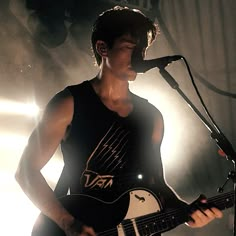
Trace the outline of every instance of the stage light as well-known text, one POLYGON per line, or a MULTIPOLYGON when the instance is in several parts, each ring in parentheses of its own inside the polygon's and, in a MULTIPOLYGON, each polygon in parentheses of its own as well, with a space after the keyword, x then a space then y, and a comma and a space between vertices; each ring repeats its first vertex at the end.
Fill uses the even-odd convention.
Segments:
POLYGON ((3 149, 11 148, 11 150, 13 149, 24 148, 27 143, 27 138, 25 136, 13 134, 8 133, 4 133, 0 135, 0 147, 5 148, 3 149))
POLYGON ((140 173, 138 176, 138 179, 142 179, 143 177, 142 173, 141 175, 140 173))
POLYGON ((22 103, 3 99, 5 100, 0 100, 0 113, 10 114, 23 115, 29 116, 32 117, 36 117, 39 113, 40 110, 38 106, 34 103, 22 103))

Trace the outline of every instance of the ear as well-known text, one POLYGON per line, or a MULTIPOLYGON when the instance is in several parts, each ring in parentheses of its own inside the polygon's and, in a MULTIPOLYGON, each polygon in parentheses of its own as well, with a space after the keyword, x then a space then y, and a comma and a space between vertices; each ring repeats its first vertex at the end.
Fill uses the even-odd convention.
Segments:
POLYGON ((108 52, 107 48, 108 50, 107 45, 104 41, 100 40, 98 40, 96 43, 96 49, 98 53, 101 57, 103 57, 107 56, 107 50, 108 52))

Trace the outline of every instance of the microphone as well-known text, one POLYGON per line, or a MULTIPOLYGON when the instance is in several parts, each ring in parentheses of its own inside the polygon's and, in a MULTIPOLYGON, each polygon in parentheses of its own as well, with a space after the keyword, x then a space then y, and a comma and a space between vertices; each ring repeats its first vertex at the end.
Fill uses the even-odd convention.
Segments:
POLYGON ((160 69, 164 69, 167 65, 174 61, 180 60, 184 57, 180 55, 174 55, 172 56, 167 56, 159 58, 147 60, 137 59, 137 57, 133 57, 132 60, 132 68, 138 73, 142 73, 146 72, 146 71, 151 69, 157 67, 160 69))

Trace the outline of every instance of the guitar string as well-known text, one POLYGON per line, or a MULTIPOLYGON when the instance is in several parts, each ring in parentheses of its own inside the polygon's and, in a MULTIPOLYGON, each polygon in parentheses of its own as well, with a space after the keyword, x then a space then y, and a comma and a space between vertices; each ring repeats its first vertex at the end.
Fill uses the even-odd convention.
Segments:
MULTIPOLYGON (((159 227, 161 229, 158 229, 158 226, 156 223, 155 226, 157 231, 154 232, 159 233, 160 233, 169 228, 170 228, 170 225, 168 225, 168 221, 170 223, 177 219, 174 217, 173 219, 173 214, 179 215, 182 213, 186 213, 186 211, 184 211, 189 208, 187 206, 185 210, 185 208, 184 209, 180 208, 180 209, 169 210, 168 212, 164 213, 158 213, 157 215, 148 217, 142 220, 141 218, 138 222, 141 226, 142 225, 146 226, 148 221, 150 224, 150 221, 154 219, 162 224, 162 227, 159 227), (160 221, 162 218, 166 218, 166 220, 164 221, 160 221), (163 227, 164 224, 167 227, 163 227), (168 217, 171 217, 169 220, 168 217)), ((224 194, 210 198, 209 201, 212 201, 217 198, 218 204, 222 204, 222 202, 225 206, 225 199, 227 199, 226 195, 227 196, 228 194, 228 198, 233 197, 233 192, 229 192, 229 193, 224 194), (224 200, 223 201, 223 202, 220 201, 224 200)), ((110 233, 112 232, 117 233, 117 229, 115 228, 116 229, 112 228, 114 229, 109 229, 105 231, 99 233, 98 235, 111 235, 110 233)), ((124 230, 127 231, 132 229, 133 231, 133 226, 132 222, 127 222, 129 223, 124 224, 124 230)), ((172 224, 173 227, 178 226, 172 224)), ((144 229, 147 230, 149 229, 145 227, 144 229)), ((182 219, 180 220, 185 220, 183 219, 182 219)))
MULTIPOLYGON (((150 217, 148 217, 144 220, 140 220, 137 222, 141 225, 148 225, 143 223, 148 222, 149 222, 154 219, 161 222, 159 223, 162 224, 162 227, 160 227, 160 225, 155 225, 157 229, 156 230, 155 232, 158 233, 162 233, 160 232, 166 231, 166 229, 170 228, 168 225, 168 221, 170 224, 171 220, 172 219, 169 219, 164 222, 162 222, 160 220, 163 218, 168 218, 168 216, 173 216, 174 212, 176 214, 184 213, 184 210, 182 209, 177 209, 179 210, 173 209, 175 210, 171 210, 165 213, 157 213, 158 215, 150 217), (164 223, 167 227, 163 227, 163 225, 164 223), (158 227, 159 226, 159 230, 158 227)), ((133 225, 134 224, 130 221, 127 223, 123 224, 123 227, 125 232, 130 230, 132 231, 134 230, 133 225)), ((110 235, 111 232, 117 232, 117 229, 112 228, 99 233, 98 235, 110 235)), ((139 227, 138 227, 139 229, 143 227, 139 227)))
MULTIPOLYGON (((144 219, 139 221, 139 223, 142 222, 147 222, 151 219, 155 218, 159 220, 162 218, 172 217, 174 213, 175 214, 179 214, 182 210, 183 213, 187 212, 184 210, 186 210, 190 207, 186 207, 186 209, 182 208, 171 210, 167 211, 169 212, 159 213, 158 215, 147 217, 144 219)), ((227 205, 225 204, 230 203, 225 199, 231 200, 229 199, 233 197, 233 192, 231 192, 221 195, 210 198, 209 199, 208 201, 211 202, 211 201, 215 201, 216 198, 218 202, 218 205, 221 204, 227 208, 227 205)), ((173 218, 173 220, 176 220, 176 218, 173 218)))
MULTIPOLYGON (((123 225, 121 221, 121 223, 125 232, 126 234, 129 231, 134 231, 133 223, 130 221, 126 223, 123 223, 123 225)), ((144 223, 142 222, 148 221, 152 220, 150 219, 161 220, 159 219, 164 218, 164 213, 158 213, 158 215, 157 216, 153 217, 147 217, 148 220, 141 220, 138 222, 140 225, 144 223), (160 217, 159 214, 160 214, 162 215, 160 217)), ((113 229, 104 230, 106 231, 100 232, 97 234, 100 236, 111 235, 112 232, 117 233, 117 229, 111 228, 113 229)), ((180 209, 176 210, 176 209, 169 212, 165 215, 173 215, 174 212, 175 213, 180 213, 184 210, 180 209), (172 211, 173 213, 171 213, 172 211)), ((158 229, 158 225, 156 225, 157 229, 156 228, 156 232, 160 232, 164 230, 164 227, 158 229)), ((164 221, 167 222, 169 221, 164 221)), ((137 227, 140 228, 142 227, 137 227)), ((166 227, 165 228, 166 230, 166 227)))
MULTIPOLYGON (((160 224, 155 224, 155 229, 152 229, 152 234, 153 232, 160 233, 166 231, 171 228, 170 227, 171 219, 170 219, 163 222, 160 221, 160 224)), ((146 217, 149 219, 145 220, 141 220, 137 223, 143 226, 139 227, 138 228, 139 232, 144 230, 148 230, 149 229, 145 227, 147 224, 144 222, 150 222, 150 220, 155 219, 155 221, 162 220, 160 219, 165 217, 163 216, 158 216, 160 215, 153 217, 146 217), (144 229, 143 227, 144 226, 144 229)), ((132 232, 134 232, 134 229, 133 224, 130 220, 130 222, 123 224, 122 223, 123 227, 125 233, 132 232)), ((114 231, 115 235, 117 233, 117 229, 116 229, 112 228, 114 229, 109 229, 105 231, 99 233, 98 235, 100 236, 111 235, 114 231)), ((172 211, 175 213, 183 213, 183 210, 178 210, 180 211, 174 210, 172 211)), ((165 215, 169 215, 173 216, 173 213, 169 213, 165 215)), ((173 219, 172 220, 173 222, 173 219)), ((149 230, 150 232, 150 229, 149 230)))

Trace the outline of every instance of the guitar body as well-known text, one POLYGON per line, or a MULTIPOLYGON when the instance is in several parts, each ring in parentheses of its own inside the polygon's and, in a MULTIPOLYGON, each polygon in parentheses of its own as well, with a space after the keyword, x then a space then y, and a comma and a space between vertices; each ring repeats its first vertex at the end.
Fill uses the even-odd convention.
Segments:
MULTIPOLYGON (((126 236, 130 235, 143 236, 158 235, 153 232, 153 227, 149 229, 146 225, 138 226, 135 219, 142 218, 142 216, 159 212, 161 208, 160 202, 150 191, 136 189, 125 193, 113 202, 105 202, 99 199, 86 195, 79 194, 77 195, 68 195, 59 199, 67 210, 76 218, 88 225, 92 226, 99 235, 120 236, 126 236)), ((38 218, 33 228, 32 236, 66 236, 64 232, 50 219, 41 213, 38 218)))

